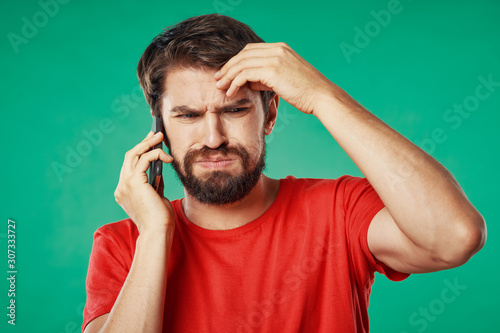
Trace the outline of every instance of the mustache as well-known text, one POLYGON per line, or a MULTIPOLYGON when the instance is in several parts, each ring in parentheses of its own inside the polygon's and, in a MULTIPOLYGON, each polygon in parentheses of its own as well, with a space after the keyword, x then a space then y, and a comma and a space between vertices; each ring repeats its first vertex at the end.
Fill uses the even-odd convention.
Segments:
POLYGON ((187 152, 184 158, 184 165, 186 166, 190 165, 198 158, 208 158, 215 155, 221 155, 226 156, 230 154, 233 154, 240 157, 245 166, 248 166, 249 160, 249 154, 246 149, 239 145, 229 147, 227 144, 223 144, 216 148, 212 148, 205 146, 197 150, 191 150, 187 152))

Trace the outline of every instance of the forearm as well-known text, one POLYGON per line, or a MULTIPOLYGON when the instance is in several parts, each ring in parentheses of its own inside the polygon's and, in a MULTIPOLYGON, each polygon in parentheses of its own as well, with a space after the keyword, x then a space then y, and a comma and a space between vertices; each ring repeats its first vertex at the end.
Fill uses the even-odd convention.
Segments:
POLYGON ((139 235, 136 244, 136 250, 131 268, 118 297, 105 323, 100 332, 161 332, 163 327, 164 306, 167 281, 167 270, 173 236, 173 229, 163 230, 152 232, 145 232, 139 235))
POLYGON ((340 88, 332 85, 330 94, 324 94, 313 112, 355 163, 370 182, 382 200, 401 231, 417 246, 436 253, 441 253, 455 247, 450 244, 471 230, 483 228, 482 218, 466 197, 453 177, 444 167, 429 155, 395 131, 365 109, 340 88))

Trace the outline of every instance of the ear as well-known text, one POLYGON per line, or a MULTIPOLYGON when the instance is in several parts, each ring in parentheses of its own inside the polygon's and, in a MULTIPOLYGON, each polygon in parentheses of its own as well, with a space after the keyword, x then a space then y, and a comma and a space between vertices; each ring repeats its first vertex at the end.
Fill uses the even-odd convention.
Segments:
POLYGON ((152 110, 153 109, 150 109, 150 113, 152 117, 153 118, 154 118, 154 114, 152 110))
POLYGON ((276 94, 269 102, 269 111, 265 125, 265 135, 269 135, 271 134, 276 122, 277 116, 277 112, 279 101, 279 96, 276 94))

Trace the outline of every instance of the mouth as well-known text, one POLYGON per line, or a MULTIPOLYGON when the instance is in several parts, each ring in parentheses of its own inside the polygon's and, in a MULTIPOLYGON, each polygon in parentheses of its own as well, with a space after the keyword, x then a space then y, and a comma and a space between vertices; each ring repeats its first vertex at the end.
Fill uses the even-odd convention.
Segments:
POLYGON ((195 164, 200 166, 203 168, 211 170, 218 170, 225 169, 229 167, 235 162, 235 158, 225 157, 206 157, 208 158, 203 158, 195 162, 195 164))

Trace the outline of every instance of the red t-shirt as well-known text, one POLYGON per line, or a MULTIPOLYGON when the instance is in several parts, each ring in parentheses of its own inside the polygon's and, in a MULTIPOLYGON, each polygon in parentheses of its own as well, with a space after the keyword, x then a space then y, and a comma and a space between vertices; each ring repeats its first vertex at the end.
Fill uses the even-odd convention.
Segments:
MULTIPOLYGON (((173 201, 176 226, 168 269, 168 279, 165 305, 164 332, 198 333, 203 332, 343 332, 368 332, 368 303, 375 270, 395 281, 403 280, 410 275, 394 271, 373 257, 367 246, 367 229, 373 217, 384 205, 366 179, 347 176, 334 180, 316 179, 299 179, 289 176, 280 180, 279 193, 270 207, 257 219, 243 226, 228 230, 208 230, 195 225, 186 218, 179 200, 173 201)), ((94 318, 110 312, 131 267, 138 233, 134 223, 129 218, 121 221, 104 225, 95 232, 87 279, 87 298, 82 329, 94 318)))

